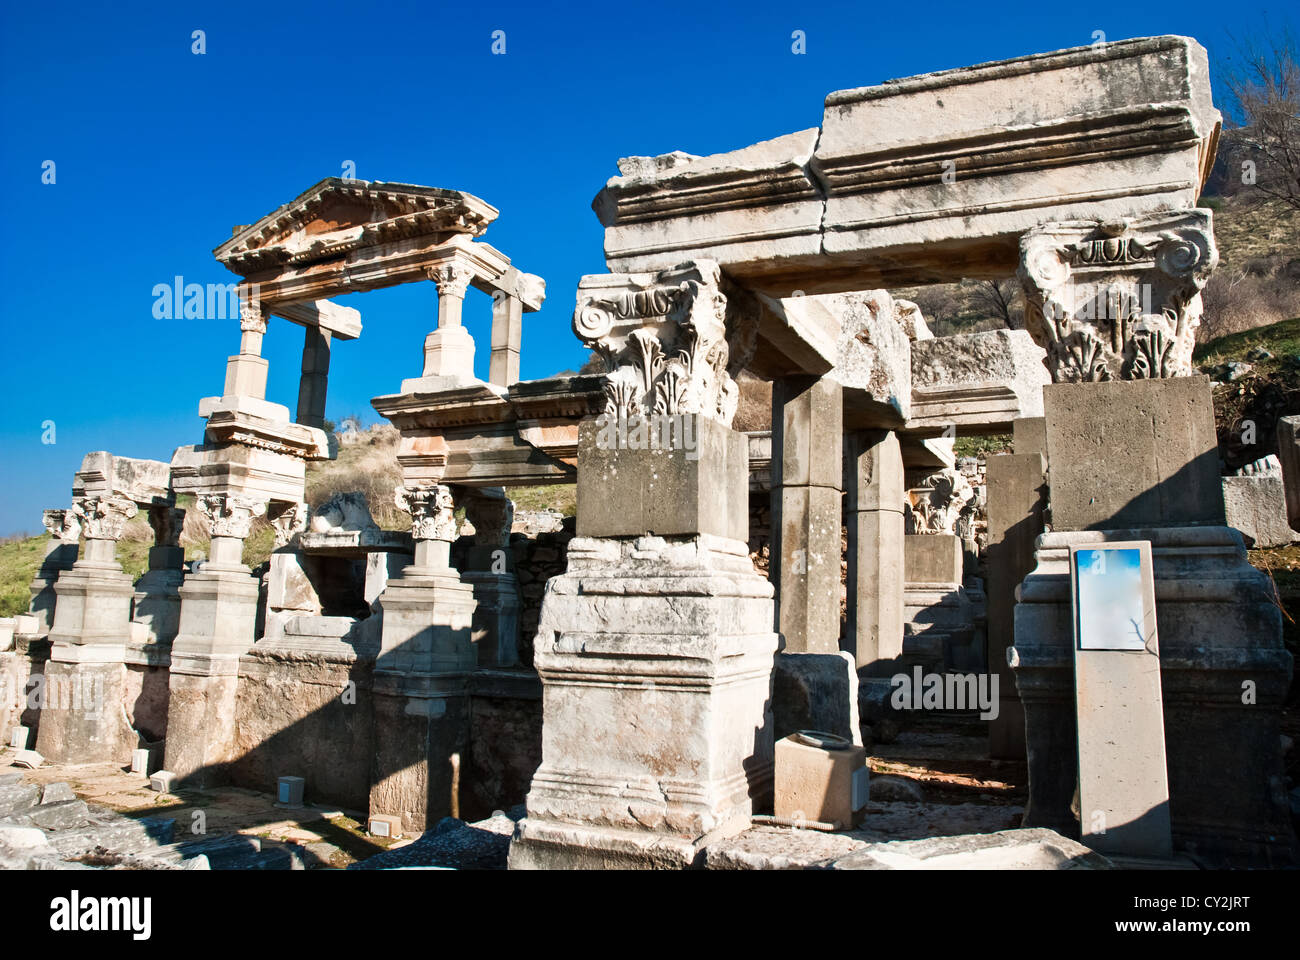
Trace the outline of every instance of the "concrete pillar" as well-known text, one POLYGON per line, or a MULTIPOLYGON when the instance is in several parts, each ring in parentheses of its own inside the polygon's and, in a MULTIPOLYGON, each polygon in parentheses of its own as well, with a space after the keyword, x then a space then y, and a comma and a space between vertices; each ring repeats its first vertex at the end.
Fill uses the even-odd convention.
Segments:
POLYGON ((466 516, 475 529, 474 544, 470 550, 460 577, 472 586, 476 602, 472 640, 477 650, 477 661, 480 666, 495 667, 516 665, 518 661, 520 594, 509 542, 513 516, 513 504, 500 487, 467 490, 463 500, 466 516))
POLYGON ((261 345, 267 326, 260 302, 253 300, 242 303, 240 320, 241 338, 239 354, 228 358, 223 397, 237 396, 264 399, 269 362, 260 356, 261 345))
POLYGON ((156 504, 149 507, 149 520, 155 535, 155 545, 150 549, 148 557, 149 569, 135 584, 134 622, 145 624, 148 632, 148 643, 154 655, 150 660, 164 663, 179 629, 181 600, 179 589, 184 579, 184 551, 179 542, 186 511, 164 504, 156 504))
POLYGON ((474 274, 469 267, 453 262, 428 269, 427 276, 436 283, 438 292, 438 328, 425 338, 423 377, 454 377, 460 379, 473 379, 474 340, 462 325, 461 314, 464 297, 474 274))
POLYGON ((331 344, 331 333, 317 326, 306 326, 304 330, 304 341, 296 422, 308 426, 319 428, 324 426, 331 344))
POLYGON ((405 831, 417 833, 458 809, 456 763, 468 740, 468 679, 478 660, 471 633, 475 604, 473 588, 449 564, 450 545, 457 535, 452 492, 446 485, 398 488, 397 503, 411 514, 415 551, 413 564, 403 569, 400 577, 389 582, 380 599, 383 615, 381 644, 373 676, 374 728, 377 734, 369 804, 371 814, 401 816, 405 831))
POLYGON ((489 382, 501 386, 509 386, 519 380, 520 351, 522 324, 522 302, 516 297, 498 293, 494 298, 491 334, 491 352, 489 382))
POLYGON ((837 382, 814 377, 797 377, 776 381, 773 388, 772 479, 773 548, 771 578, 777 586, 777 627, 784 639, 785 653, 838 653, 841 623, 839 613, 842 500, 842 388, 837 382))
POLYGON ((179 589, 181 605, 178 633, 172 646, 165 768, 189 785, 202 787, 225 781, 225 764, 234 758, 235 709, 239 658, 254 644, 259 583, 242 560, 243 543, 250 532, 253 519, 265 512, 265 502, 232 495, 199 495, 195 505, 210 529, 210 557, 186 577, 179 589))
POLYGON ((848 621, 845 633, 845 648, 854 655, 857 668, 879 676, 892 671, 892 663, 902 652, 904 621, 904 473, 900 444, 895 433, 888 431, 866 431, 847 435, 844 462, 845 511, 848 534, 848 621))
POLYGON ((66 764, 129 760, 138 740, 123 713, 125 658, 133 590, 131 582, 115 559, 115 549, 127 521, 137 513, 136 504, 122 497, 79 497, 72 507, 85 535, 85 548, 73 567, 60 575, 54 589, 58 599, 50 635, 50 659, 47 663, 37 750, 48 759, 66 764))
POLYGON ((1007 661, 1007 651, 1014 639, 1015 592, 1021 581, 1034 567, 1035 542, 1044 529, 1047 496, 1044 458, 1036 452, 989 457, 987 461, 986 488, 988 492, 987 562, 987 628, 989 669, 998 675, 999 712, 989 725, 990 758, 1025 760, 1024 708, 1016 688, 1014 675, 1007 661))

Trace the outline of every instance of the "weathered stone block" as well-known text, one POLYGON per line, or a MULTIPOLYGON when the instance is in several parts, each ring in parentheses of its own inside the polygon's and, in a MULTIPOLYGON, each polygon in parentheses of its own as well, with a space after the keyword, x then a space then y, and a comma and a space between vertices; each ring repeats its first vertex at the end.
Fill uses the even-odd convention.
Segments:
POLYGON ((1209 378, 1197 376, 1147 380, 1052 384, 1044 388, 1051 487, 1052 524, 1055 530, 1094 530, 1141 526, 1171 526, 1190 523, 1224 523, 1223 500, 1209 378))
POLYGON ((904 536, 904 548, 903 552, 905 580, 908 584, 947 584, 960 585, 962 581, 961 539, 951 534, 913 534, 904 536))
MULTIPOLYGON (((680 426, 681 442, 670 442, 667 448, 640 449, 623 445, 623 436, 633 445, 635 421, 624 421, 629 427, 624 433, 619 421, 587 420, 580 425, 578 448, 578 535, 584 537, 634 536, 687 536, 705 534, 742 540, 748 536, 748 450, 745 436, 698 414, 685 414, 673 419, 680 426)), ((658 444, 658 434, 653 417, 647 428, 658 444)))
POLYGON ((1283 546, 1288 544, 1296 537, 1287 521, 1284 481, 1280 476, 1230 476, 1221 478, 1227 525, 1240 531, 1247 540, 1247 545, 1256 548, 1283 546))
POLYGON ((777 740, 802 730, 815 730, 833 734, 855 744, 862 744, 858 705, 858 676, 851 654, 841 652, 833 654, 813 653, 782 653, 777 656, 773 679, 773 697, 772 704, 774 735, 777 740))

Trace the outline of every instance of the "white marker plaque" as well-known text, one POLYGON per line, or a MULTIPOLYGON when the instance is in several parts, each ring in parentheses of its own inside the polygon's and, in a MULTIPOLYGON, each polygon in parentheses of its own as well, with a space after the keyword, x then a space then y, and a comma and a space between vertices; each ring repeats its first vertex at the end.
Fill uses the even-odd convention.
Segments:
POLYGON ((1099 852, 1161 858, 1172 856, 1159 655, 1150 542, 1142 541, 1098 543, 1071 546, 1071 558, 1081 834, 1085 843, 1099 852))

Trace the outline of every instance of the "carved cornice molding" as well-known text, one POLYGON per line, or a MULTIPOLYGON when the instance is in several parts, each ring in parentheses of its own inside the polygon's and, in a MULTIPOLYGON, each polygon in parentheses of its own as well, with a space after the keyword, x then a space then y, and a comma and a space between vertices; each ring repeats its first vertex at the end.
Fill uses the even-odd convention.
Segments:
POLYGON ((1068 382, 1158 378, 1191 375, 1195 333, 1202 311, 1200 292, 1218 261, 1209 211, 1199 209, 1110 222, 1074 221, 1041 225, 1022 237, 1019 275, 1026 292, 1028 331, 1049 354, 1046 361, 1054 382, 1068 382))

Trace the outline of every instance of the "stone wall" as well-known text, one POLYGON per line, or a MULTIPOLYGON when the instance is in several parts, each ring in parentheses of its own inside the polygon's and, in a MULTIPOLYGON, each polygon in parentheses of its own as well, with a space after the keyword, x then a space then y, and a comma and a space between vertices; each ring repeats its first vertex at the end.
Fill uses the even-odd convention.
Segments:
POLYGON ((372 725, 371 678, 372 662, 331 658, 324 655, 253 652, 241 659, 237 701, 235 756, 229 770, 232 783, 252 789, 273 792, 278 776, 303 776, 308 802, 330 801, 363 812, 367 808, 374 744, 372 725), (355 684, 354 695, 343 696, 350 684, 355 684))
POLYGON ((539 620, 542 599, 547 580, 564 572, 566 563, 568 542, 574 537, 575 517, 565 517, 559 531, 540 533, 532 538, 522 533, 511 534, 511 550, 519 586, 521 602, 520 621, 519 663, 531 669, 533 661, 533 642, 539 620))
POLYGON ((128 720, 143 739, 151 743, 162 741, 166 737, 169 685, 169 671, 166 667, 135 664, 127 664, 125 670, 124 693, 124 704, 128 720))

